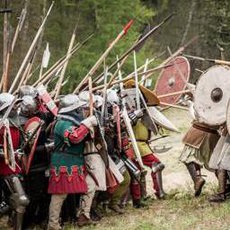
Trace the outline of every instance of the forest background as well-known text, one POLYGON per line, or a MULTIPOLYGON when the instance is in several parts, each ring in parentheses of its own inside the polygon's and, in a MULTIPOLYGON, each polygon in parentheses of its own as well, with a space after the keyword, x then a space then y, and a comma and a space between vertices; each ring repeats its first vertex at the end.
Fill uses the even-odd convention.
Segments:
MULTIPOLYGON (((69 77, 69 81, 64 87, 62 93, 72 92, 80 80, 84 77, 100 56, 122 29, 129 20, 133 19, 134 23, 126 35, 121 39, 110 53, 105 63, 109 65, 116 59, 116 55, 121 56, 138 38, 144 31, 155 26, 164 18, 173 12, 177 13, 173 18, 164 25, 155 33, 151 37, 137 53, 137 62, 139 66, 145 63, 146 58, 152 58, 160 54, 165 51, 152 65, 156 66, 168 56, 167 47, 168 45, 173 52, 198 34, 199 38, 186 49, 185 53, 193 55, 216 59, 220 57, 220 47, 224 48, 224 54, 227 61, 230 57, 230 4, 229 0, 126 0, 56 0, 53 8, 47 22, 38 46, 34 66, 34 74, 32 79, 38 78, 39 72, 39 68, 35 69, 41 62, 43 53, 48 41, 51 53, 51 58, 49 63, 49 67, 66 53, 71 36, 76 24, 77 24, 76 38, 77 42, 81 42, 88 36, 93 33, 93 37, 71 58, 66 73, 66 78, 69 77)), ((31 0, 19 1, 7 0, 8 8, 12 9, 12 13, 9 16, 9 37, 12 38, 22 9, 26 4, 27 9, 27 13, 23 28, 18 39, 10 67, 10 77, 11 82, 18 70, 40 25, 42 20, 52 1, 50 0, 31 0)), ((210 65, 210 63, 191 60, 190 63, 193 70, 206 70, 210 65)), ((133 59, 131 54, 122 69, 124 78, 127 73, 133 71, 133 59)), ((3 14, 0 14, 0 25, 2 25, 0 32, 0 49, 3 50, 3 14)), ((195 82, 200 74, 200 71, 192 71, 191 82, 195 82)), ((2 0, 0 4, 0 8, 4 9, 6 0, 2 0)), ((153 76, 155 78, 160 74, 158 73, 153 76)))

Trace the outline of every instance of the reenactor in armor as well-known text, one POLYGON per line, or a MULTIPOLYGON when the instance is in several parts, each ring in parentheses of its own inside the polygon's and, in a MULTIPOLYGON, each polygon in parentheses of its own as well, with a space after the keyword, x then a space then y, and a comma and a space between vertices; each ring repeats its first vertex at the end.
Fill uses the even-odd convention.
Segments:
POLYGON ((25 189, 27 193, 30 198, 30 203, 26 211, 23 225, 25 229, 32 224, 37 224, 41 223, 47 219, 50 197, 47 193, 48 184, 48 180, 47 171, 49 166, 50 160, 50 153, 53 148, 53 142, 48 141, 48 135, 46 131, 47 126, 50 125, 53 120, 53 115, 49 111, 45 112, 39 110, 40 102, 37 97, 36 90, 30 86, 23 86, 19 92, 22 99, 19 116, 20 125, 24 127, 25 132, 30 134, 33 130, 25 130, 31 126, 34 130, 34 126, 40 126, 36 132, 37 132, 32 139, 32 140, 24 150, 25 154, 24 157, 27 164, 25 179, 25 189))
MULTIPOLYGON (((105 148, 104 150, 104 143, 102 143, 103 140, 100 134, 100 130, 96 127, 90 127, 91 138, 86 139, 85 143, 84 152, 83 154, 85 162, 87 174, 86 181, 88 189, 87 193, 80 197, 80 206, 77 223, 79 227, 90 224, 92 223, 90 213, 92 206, 93 201, 96 191, 106 191, 107 187, 106 186, 106 179, 105 168, 108 167, 108 158, 107 153, 105 148)), ((83 112, 83 117, 86 118, 89 116, 89 91, 84 91, 79 94, 79 99, 85 104, 81 108, 83 112)), ((94 107, 98 108, 101 104, 98 97, 96 102, 96 98, 93 94, 94 107)), ((100 114, 94 109, 95 118, 99 121, 100 114)))
POLYGON ((207 169, 210 169, 208 165, 211 156, 219 138, 220 137, 217 131, 219 127, 212 127, 196 121, 192 121, 192 125, 183 138, 184 148, 179 159, 184 163, 193 181, 194 185, 194 195, 199 196, 205 183, 205 181, 201 173, 201 169, 203 166, 207 169))
POLYGON ((0 137, 1 151, 2 153, 0 159, 0 175, 4 180, 7 186, 8 190, 7 192, 5 189, 4 193, 6 197, 6 202, 10 201, 9 202, 10 207, 13 213, 11 213, 13 229, 18 230, 22 230, 22 223, 24 214, 26 208, 29 203, 29 200, 25 192, 22 184, 23 180, 23 170, 22 165, 20 160, 21 156, 18 150, 22 141, 22 134, 18 124, 18 120, 17 109, 18 106, 14 96, 8 93, 2 93, 0 96, 0 109, 1 123, 4 123, 0 131, 0 137), (13 154, 15 157, 15 167, 14 169, 9 165, 13 163, 12 157, 10 163, 8 158, 10 156, 7 154, 13 154))
POLYGON ((50 173, 48 192, 52 195, 50 204, 48 229, 56 230, 61 229, 59 222, 59 218, 62 206, 62 205, 68 194, 86 194, 88 191, 87 180, 86 182, 87 173, 84 158, 85 141, 89 138, 90 130, 97 125, 97 121, 94 115, 84 119, 83 111, 81 107, 86 103, 79 100, 78 96, 74 95, 65 95, 60 101, 60 107, 56 123, 54 129, 54 145, 55 143, 54 151, 51 156, 50 173))

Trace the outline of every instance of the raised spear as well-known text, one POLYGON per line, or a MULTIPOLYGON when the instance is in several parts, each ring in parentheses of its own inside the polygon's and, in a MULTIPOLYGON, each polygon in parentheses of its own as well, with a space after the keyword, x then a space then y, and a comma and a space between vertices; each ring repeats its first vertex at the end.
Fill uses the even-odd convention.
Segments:
POLYGON ((132 20, 127 23, 127 24, 123 29, 118 35, 115 39, 109 46, 106 50, 101 56, 95 64, 90 70, 88 73, 83 79, 80 83, 76 88, 74 91, 74 93, 77 93, 82 86, 87 80, 89 77, 93 75, 98 68, 99 66, 107 56, 108 55, 110 51, 121 38, 126 34, 128 30, 131 26, 133 22, 133 20, 132 20))
POLYGON ((197 60, 204 61, 212 62, 213 63, 223 65, 230 65, 230 61, 226 61, 217 59, 203 58, 204 57, 195 56, 184 54, 182 55, 185 56, 185 57, 197 60))
MULTIPOLYGON (((59 80, 58 80, 54 90, 55 90, 56 93, 54 97, 54 99, 55 101, 60 93, 65 74, 68 63, 68 61, 66 61, 63 67, 60 75, 59 80)), ((76 25, 72 34, 72 35, 69 45, 67 53, 67 55, 70 54, 74 44, 76 36, 76 33, 77 25, 76 25)))
POLYGON ((32 85, 35 86, 36 86, 41 83, 42 84, 43 84, 48 81, 49 81, 51 76, 57 72, 64 64, 71 56, 85 44, 93 35, 94 34, 90 34, 82 43, 77 43, 73 48, 71 51, 71 53, 65 55, 61 58, 47 71, 43 75, 39 81, 39 79, 32 85))
POLYGON ((35 46, 38 41, 38 40, 46 22, 49 15, 52 9, 54 2, 54 0, 48 10, 46 15, 40 27, 37 32, 29 49, 22 63, 14 80, 9 90, 9 93, 12 93, 14 88, 18 81, 22 73, 22 72, 26 65, 31 54, 32 53, 35 46))
MULTIPOLYGON (((141 46, 148 38, 164 24, 170 19, 174 16, 174 13, 164 19, 163 21, 153 28, 145 35, 138 40, 138 42, 134 42, 136 43, 124 53, 119 59, 120 60, 115 61, 111 66, 110 64, 108 71, 111 71, 112 68, 116 67, 118 62, 120 62, 132 52, 137 48, 141 46)), ((94 80, 97 81, 99 80, 97 79, 101 79, 103 75, 103 73, 102 73, 94 80)))

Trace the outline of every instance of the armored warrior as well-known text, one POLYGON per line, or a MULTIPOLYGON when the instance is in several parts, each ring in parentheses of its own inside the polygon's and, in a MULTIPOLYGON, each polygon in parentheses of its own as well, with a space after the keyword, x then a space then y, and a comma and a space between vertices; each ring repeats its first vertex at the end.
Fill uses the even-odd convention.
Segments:
MULTIPOLYGON (((79 227, 90 224, 92 223, 90 213, 92 206, 93 201, 96 191, 106 191, 107 187, 106 186, 106 179, 105 168, 108 167, 108 158, 107 154, 106 149, 103 149, 103 143, 101 143, 102 139, 99 131, 97 127, 91 127, 90 130, 91 134, 91 138, 86 139, 85 144, 83 156, 85 161, 86 169, 87 173, 86 180, 88 190, 86 194, 82 195, 80 198, 80 206, 77 223, 79 227)), ((89 91, 84 91, 79 94, 79 99, 85 104, 81 107, 82 109, 84 118, 88 119, 87 118, 89 115, 89 91)), ((96 108, 100 107, 102 102, 101 98, 97 97, 97 101, 93 94, 94 105, 96 108)), ((94 113, 97 114, 96 110, 94 113)))
POLYGON ((5 195, 9 197, 10 204, 12 211, 13 229, 18 230, 22 230, 22 222, 26 207, 29 203, 29 200, 26 194, 22 185, 23 177, 23 172, 22 165, 20 159, 20 154, 17 154, 17 150, 19 149, 22 135, 18 126, 17 117, 17 105, 14 96, 8 93, 2 93, 0 96, 0 114, 2 118, 1 120, 4 124, 0 131, 0 135, 1 151, 5 157, 1 156, 0 159, 0 174, 3 178, 8 188, 8 192, 4 191, 5 195), (15 168, 11 167, 11 163, 15 164, 15 168), (12 154, 15 161, 11 158, 12 154))
POLYGON ((46 171, 48 168, 50 160, 50 154, 49 154, 53 147, 53 142, 48 142, 47 137, 46 129, 47 125, 51 123, 53 116, 47 112, 46 114, 38 109, 39 107, 39 101, 36 94, 31 91, 27 94, 25 93, 28 91, 23 91, 24 88, 20 90, 20 95, 26 94, 22 98, 19 116, 20 124, 24 129, 26 133, 32 135, 33 132, 35 132, 31 140, 27 145, 24 150, 25 153, 23 157, 25 158, 26 165, 25 166, 26 173, 25 178, 25 189, 27 193, 30 198, 30 203, 26 211, 24 221, 24 226, 25 228, 32 224, 36 224, 40 223, 46 219, 48 214, 48 204, 50 200, 50 196, 47 194, 48 182, 48 177, 46 171))
POLYGON ((183 138, 184 148, 179 159, 184 163, 187 168, 190 175, 194 183, 194 191, 195 191, 194 195, 199 196, 205 183, 205 181, 201 173, 201 169, 203 166, 207 169, 210 169, 208 165, 211 155, 217 142, 219 138, 219 135, 217 131, 219 127, 212 127, 196 121, 192 121, 192 125, 183 138))
POLYGON ((54 137, 55 147, 51 157, 50 174, 48 193, 52 194, 51 199, 49 213, 49 219, 48 228, 54 230, 61 229, 59 222, 59 217, 62 205, 68 194, 86 194, 88 189, 86 179, 87 174, 83 154, 86 140, 89 136, 90 131, 97 123, 95 116, 91 116, 85 119, 84 120, 82 108, 81 107, 86 103, 79 100, 78 96, 74 95, 67 95, 60 100, 60 109, 58 115, 57 121, 54 128, 54 137))

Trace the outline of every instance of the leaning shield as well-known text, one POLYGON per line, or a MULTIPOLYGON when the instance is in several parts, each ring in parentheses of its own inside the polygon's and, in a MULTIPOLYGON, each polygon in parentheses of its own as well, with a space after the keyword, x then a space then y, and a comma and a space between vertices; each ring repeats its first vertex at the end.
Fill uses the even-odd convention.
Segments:
POLYGON ((30 169, 31 164, 33 160, 34 155, 37 144, 38 138, 40 134, 41 130, 42 121, 41 119, 37 117, 33 117, 27 121, 25 125, 24 130, 26 134, 26 147, 29 147, 30 151, 27 158, 26 169, 26 173, 27 175, 30 169))
POLYGON ((194 95, 194 107, 196 118, 199 122, 204 123, 211 126, 223 124, 226 120, 226 116, 228 101, 230 97, 230 68, 226 66, 213 66, 203 73, 199 79, 196 88, 194 95))
POLYGON ((186 58, 182 56, 178 56, 167 63, 168 67, 164 68, 161 72, 157 80, 155 87, 155 92, 157 96, 165 95, 169 95, 161 98, 160 101, 166 103, 171 104, 175 104, 180 98, 182 93, 180 93, 176 95, 170 95, 172 93, 173 93, 185 90, 187 82, 189 81, 190 73, 190 66, 189 62, 186 58))
POLYGON ((178 132, 179 132, 179 131, 175 125, 162 113, 156 108, 152 106, 147 108, 149 108, 149 111, 153 120, 160 126, 161 126, 166 129, 171 131, 178 132))

